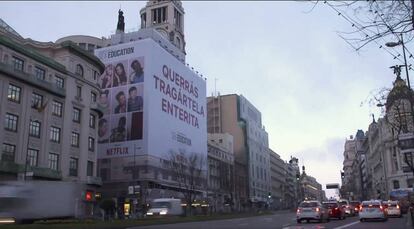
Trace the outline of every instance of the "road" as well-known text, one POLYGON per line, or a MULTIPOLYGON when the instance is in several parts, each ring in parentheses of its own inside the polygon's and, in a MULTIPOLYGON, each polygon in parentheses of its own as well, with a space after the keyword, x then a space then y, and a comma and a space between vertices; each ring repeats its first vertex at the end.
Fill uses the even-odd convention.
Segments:
POLYGON ((243 229, 257 228, 264 229, 274 229, 278 228, 283 229, 354 229, 386 229, 390 228, 401 229, 407 228, 407 214, 402 218, 391 218, 385 222, 359 222, 358 216, 353 217, 349 217, 344 220, 332 220, 327 223, 320 223, 314 222, 297 224, 295 216, 295 213, 278 213, 271 215, 243 218, 220 220, 195 222, 160 225, 148 226, 132 227, 128 229, 226 229, 230 228, 243 229))

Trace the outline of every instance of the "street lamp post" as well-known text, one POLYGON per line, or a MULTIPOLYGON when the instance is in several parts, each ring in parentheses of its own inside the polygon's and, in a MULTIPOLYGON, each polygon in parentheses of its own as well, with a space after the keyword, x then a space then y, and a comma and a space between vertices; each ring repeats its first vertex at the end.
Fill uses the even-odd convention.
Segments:
POLYGON ((395 47, 399 45, 402 45, 403 49, 404 64, 405 66, 407 80, 408 86, 411 90, 411 87, 409 77, 407 61, 406 59, 405 46, 403 38, 403 34, 401 32, 401 40, 398 42, 387 42, 385 45, 388 47, 395 47))

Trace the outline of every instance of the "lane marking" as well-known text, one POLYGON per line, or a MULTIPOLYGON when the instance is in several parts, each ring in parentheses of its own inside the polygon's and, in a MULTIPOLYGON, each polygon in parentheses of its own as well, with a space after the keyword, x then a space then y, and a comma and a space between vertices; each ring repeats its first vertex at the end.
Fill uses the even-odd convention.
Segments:
POLYGON ((355 221, 355 222, 344 225, 337 227, 333 228, 336 229, 341 229, 349 227, 356 224, 360 223, 360 221, 355 221))

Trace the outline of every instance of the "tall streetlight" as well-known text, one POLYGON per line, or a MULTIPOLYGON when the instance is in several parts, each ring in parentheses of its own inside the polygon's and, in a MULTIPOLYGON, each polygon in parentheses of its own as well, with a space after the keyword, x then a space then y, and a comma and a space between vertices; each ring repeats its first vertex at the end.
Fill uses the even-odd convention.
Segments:
POLYGON ((406 50, 405 45, 403 39, 403 35, 401 32, 401 40, 397 42, 387 42, 385 45, 388 47, 395 47, 399 45, 402 45, 403 49, 404 65, 405 63, 406 74, 408 86, 411 89, 409 77, 408 68, 406 57, 405 48, 406 50))

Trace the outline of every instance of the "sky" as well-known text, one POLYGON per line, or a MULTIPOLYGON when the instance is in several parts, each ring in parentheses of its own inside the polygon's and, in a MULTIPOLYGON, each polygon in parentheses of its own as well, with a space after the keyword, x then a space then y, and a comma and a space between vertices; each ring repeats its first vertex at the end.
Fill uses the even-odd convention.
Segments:
MULTIPOLYGON (((366 131, 372 120, 371 114, 378 118, 381 110, 369 103, 372 94, 384 87, 390 88, 395 77, 389 67, 400 63, 376 44, 367 45, 362 51, 356 52, 343 40, 338 36, 337 31, 351 31, 351 25, 330 8, 320 2, 312 11, 313 4, 308 2, 278 1, 251 2, 247 1, 183 1, 185 11, 184 20, 187 57, 186 61, 207 78, 207 96, 218 92, 222 95, 234 93, 243 95, 261 111, 263 124, 269 135, 269 146, 285 160, 289 160, 292 155, 300 160, 300 166, 305 165, 306 173, 315 177, 324 187, 326 183, 340 183, 340 171, 342 167, 344 142, 359 129, 366 131)), ((137 30, 140 24, 139 10, 145 5, 145 1, 135 2, 130 1, 124 2, 79 2, 31 2, 0 2, 0 17, 24 37, 40 41, 54 41, 67 35, 89 35, 99 37, 108 37, 115 31, 119 7, 124 11, 126 31, 137 30)), ((328 191, 327 196, 332 196, 334 192, 328 191)))

